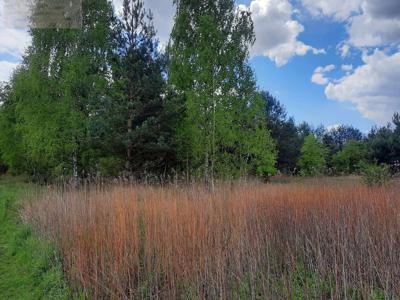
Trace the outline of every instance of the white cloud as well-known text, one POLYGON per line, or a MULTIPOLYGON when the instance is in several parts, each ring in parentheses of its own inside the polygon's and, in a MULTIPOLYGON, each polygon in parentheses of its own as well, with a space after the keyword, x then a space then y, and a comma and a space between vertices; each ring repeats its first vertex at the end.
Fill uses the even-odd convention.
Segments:
POLYGON ((335 0, 302 0, 303 5, 312 15, 316 17, 320 17, 327 16, 339 21, 343 21, 349 18, 352 14, 360 12, 361 5, 363 0, 343 0, 339 1, 335 0))
POLYGON ((20 29, 19 26, 21 21, 16 15, 8 16, 7 13, 6 4, 10 5, 11 2, 5 2, 5 0, 0 0, 0 70, 0 81, 8 81, 13 71, 18 65, 16 61, 20 60, 26 49, 29 45, 31 40, 27 29, 20 29))
MULTIPOLYGON (((368 47, 374 47, 386 45, 391 45, 400 43, 400 0, 343 0, 338 3, 338 1, 328 0, 301 0, 303 4, 312 15, 320 17, 325 16, 333 18, 334 20, 347 23, 347 30, 349 37, 347 42, 352 46, 359 48, 368 47)), ((341 46, 341 52, 343 57, 347 56, 349 52, 349 47, 346 43, 341 46)))
POLYGON ((20 60, 26 49, 30 44, 31 39, 26 27, 26 14, 27 16, 26 6, 27 0, 14 1, 6 0, 0 0, 0 81, 8 81, 13 71, 18 65, 16 61, 20 60))
POLYGON ((315 16, 327 16, 346 24, 348 39, 337 46, 343 59, 348 56, 352 47, 361 50, 363 63, 355 68, 351 65, 342 65, 341 70, 347 72, 345 76, 337 80, 326 78, 324 72, 314 72, 312 80, 315 84, 326 85, 325 92, 328 99, 351 102, 362 115, 379 123, 383 124, 389 121, 395 111, 400 111, 400 86, 399 82, 400 74, 400 0, 345 0, 340 2, 329 0, 301 0, 305 7, 315 16), (371 49, 376 50, 371 55, 371 49), (385 52, 376 49, 386 49, 385 52))
POLYGON ((163 0, 157 1, 154 0, 150 1, 145 1, 145 5, 146 5, 152 10, 154 17, 154 24, 159 38, 161 43, 164 44, 168 43, 169 38, 173 25, 175 10, 175 8, 170 0, 166 1, 167 0, 163 0))
POLYGON ((0 61, 0 82, 5 81, 9 81, 10 78, 9 78, 13 71, 18 65, 18 63, 14 63, 6 61, 0 61))
POLYGON ((30 36, 27 30, 15 29, 0 27, 0 55, 5 54, 11 56, 15 58, 20 58, 24 52, 26 48, 30 43, 30 36))
POLYGON ((370 15, 376 18, 399 18, 400 16, 400 2, 397 0, 365 0, 363 4, 363 8, 365 12, 366 12, 370 15))
POLYGON ((325 92, 327 98, 339 101, 349 101, 354 104, 360 113, 364 116, 382 124, 388 122, 391 118, 394 112, 400 111, 400 86, 399 82, 400 74, 400 52, 390 55, 376 49, 372 55, 363 54, 363 60, 364 64, 354 70, 354 72, 345 76, 338 81, 328 83, 325 92))
POLYGON ((316 70, 319 72, 325 73, 332 72, 334 70, 335 70, 336 67, 335 66, 331 64, 332 65, 328 65, 324 67, 318 67, 316 70))
POLYGON ((312 82, 319 85, 326 85, 329 83, 329 79, 325 76, 326 74, 335 70, 335 66, 333 65, 328 65, 324 67, 320 66, 316 68, 312 76, 311 81, 312 82))
MULTIPOLYGON (((172 0, 144 0, 144 2, 146 9, 150 9, 152 11, 154 19, 153 20, 155 29, 157 30, 157 36, 162 44, 164 45, 168 43, 169 38, 173 25, 175 10, 172 0)), ((112 0, 117 11, 118 12, 122 10, 122 6, 123 0, 112 0)))
POLYGON ((384 45, 388 45, 400 42, 400 16, 397 18, 375 18, 367 12, 361 15, 353 17, 350 21, 350 25, 348 29, 349 41, 353 46, 361 48, 362 47, 372 47, 384 45))
POLYGON ((344 64, 346 65, 342 65, 341 67, 342 71, 349 72, 353 70, 353 65, 349 64, 349 65, 344 64))
POLYGON ((0 0, 0 26, 5 28, 24 29, 28 27, 29 20, 30 6, 33 2, 30 0, 0 0))
POLYGON ((339 45, 338 48, 340 52, 341 57, 344 58, 348 57, 350 53, 350 47, 347 43, 343 43, 339 45))
POLYGON ((326 52, 320 49, 316 49, 298 40, 299 34, 304 31, 304 27, 297 21, 292 18, 295 11, 293 7, 288 0, 253 0, 250 4, 250 9, 254 23, 256 36, 256 42, 252 50, 252 55, 263 55, 274 61, 279 66, 287 64, 291 58, 297 55, 303 56, 310 52, 314 54, 320 54, 326 52))
POLYGON ((330 125, 326 127, 326 129, 329 133, 330 132, 334 131, 338 129, 343 125, 341 124, 332 124, 334 125, 330 125))
POLYGON ((323 73, 315 73, 312 75, 311 82, 312 82, 319 85, 324 85, 328 84, 329 80, 326 78, 325 77, 323 73))

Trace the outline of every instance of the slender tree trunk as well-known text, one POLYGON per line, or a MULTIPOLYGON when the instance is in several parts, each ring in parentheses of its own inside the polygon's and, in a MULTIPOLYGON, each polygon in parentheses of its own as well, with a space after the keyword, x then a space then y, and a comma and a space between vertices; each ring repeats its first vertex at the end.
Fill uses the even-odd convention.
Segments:
POLYGON ((205 183, 207 187, 210 187, 210 183, 209 168, 209 157, 208 148, 205 156, 204 167, 204 169, 205 183))
POLYGON ((212 155, 211 160, 211 190, 214 191, 215 186, 215 167, 216 145, 215 141, 216 137, 216 104, 215 97, 213 97, 213 112, 212 131, 212 140, 211 151, 212 155))
POLYGON ((79 179, 78 164, 77 151, 75 150, 72 157, 73 176, 73 180, 72 185, 75 187, 77 187, 79 183, 79 179))
MULTIPOLYGON (((130 164, 132 157, 132 147, 130 142, 129 145, 127 147, 127 166, 128 170, 130 168, 130 164)), ((133 120, 132 114, 130 114, 128 119, 127 122, 127 126, 128 136, 132 132, 133 120)))
POLYGON ((186 183, 189 184, 189 155, 187 151, 186 153, 186 157, 187 155, 186 160, 186 183))

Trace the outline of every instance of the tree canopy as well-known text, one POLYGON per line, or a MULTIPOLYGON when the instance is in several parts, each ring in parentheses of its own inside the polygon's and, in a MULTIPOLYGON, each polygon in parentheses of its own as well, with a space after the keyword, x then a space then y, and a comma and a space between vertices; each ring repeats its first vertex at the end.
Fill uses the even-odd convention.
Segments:
POLYGON ((362 165, 387 164, 393 173, 400 171, 400 114, 395 114, 390 125, 373 128, 367 135, 350 125, 341 125, 328 129, 322 126, 316 128, 305 122, 299 124, 287 114, 284 104, 269 93, 258 89, 253 71, 249 63, 249 51, 255 40, 254 27, 250 11, 236 6, 234 0, 175 0, 176 11, 173 28, 168 45, 160 47, 153 24, 153 14, 145 8, 144 0, 124 0, 122 14, 117 16, 111 3, 106 0, 82 0, 81 13, 82 19, 71 18, 71 14, 77 7, 66 7, 66 13, 56 21, 40 19, 44 14, 40 10, 51 8, 55 1, 41 0, 33 10, 31 30, 32 43, 25 53, 21 64, 15 71, 9 83, 0 84, 0 172, 25 173, 40 181, 62 180, 122 176, 145 180, 202 180, 212 188, 216 179, 231 179, 250 176, 267 178, 277 172, 306 175, 359 173, 362 165))
POLYGON ((304 176, 313 176, 323 174, 326 164, 326 150, 323 145, 319 142, 313 134, 306 137, 300 151, 301 155, 298 162, 298 166, 300 170, 300 174, 304 176))

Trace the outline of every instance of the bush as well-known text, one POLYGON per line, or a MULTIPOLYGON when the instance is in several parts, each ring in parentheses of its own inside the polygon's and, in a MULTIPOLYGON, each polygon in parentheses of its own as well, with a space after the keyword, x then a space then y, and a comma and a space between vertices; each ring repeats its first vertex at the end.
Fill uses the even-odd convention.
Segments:
POLYGON ((101 177, 106 178, 113 178, 118 177, 123 168, 123 162, 120 158, 111 156, 111 157, 100 158, 98 165, 98 172, 101 177))
POLYGON ((389 166, 384 164, 380 165, 375 164, 372 164, 368 165, 364 165, 362 168, 362 179, 365 184, 369 186, 383 186, 388 184, 392 178, 392 175, 389 166))
POLYGON ((300 151, 301 155, 298 162, 298 166, 300 169, 300 176, 317 176, 323 174, 325 170, 326 166, 326 162, 325 158, 326 154, 326 150, 322 144, 316 139, 314 135, 310 135, 306 137, 302 147, 300 151))
POLYGON ((6 173, 8 168, 7 167, 6 165, 1 162, 1 159, 0 162, 0 175, 4 174, 6 173))
POLYGON ((342 150, 341 150, 334 155, 332 159, 335 171, 341 174, 359 174, 360 168, 359 170, 360 164, 366 157, 366 152, 365 147, 363 143, 358 141, 350 140, 345 145, 342 150))

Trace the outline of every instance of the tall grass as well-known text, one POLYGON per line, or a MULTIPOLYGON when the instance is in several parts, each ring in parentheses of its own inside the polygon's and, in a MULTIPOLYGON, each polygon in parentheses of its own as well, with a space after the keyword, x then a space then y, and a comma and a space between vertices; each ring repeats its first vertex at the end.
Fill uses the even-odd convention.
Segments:
POLYGON ((18 212, 21 205, 20 199, 27 194, 34 193, 35 186, 25 183, 22 178, 13 178, 0 176, 0 299, 50 299, 54 300, 69 299, 77 295, 73 295, 68 287, 62 272, 62 266, 56 259, 54 248, 51 244, 45 242, 37 237, 29 227, 19 223, 18 212))
POLYGON ((72 282, 90 298, 134 299, 141 298, 206 298, 269 299, 308 298, 362 298, 366 299, 395 298, 400 296, 400 210, 399 187, 369 188, 352 181, 331 182, 326 180, 306 183, 260 185, 220 185, 213 194, 198 186, 188 188, 129 186, 94 186, 80 190, 59 191, 50 189, 39 201, 32 201, 24 208, 24 217, 46 237, 56 242, 60 250, 64 268, 72 282))

